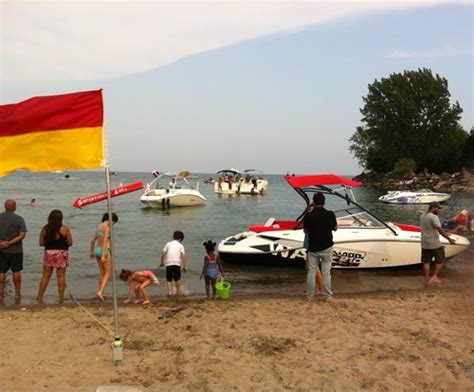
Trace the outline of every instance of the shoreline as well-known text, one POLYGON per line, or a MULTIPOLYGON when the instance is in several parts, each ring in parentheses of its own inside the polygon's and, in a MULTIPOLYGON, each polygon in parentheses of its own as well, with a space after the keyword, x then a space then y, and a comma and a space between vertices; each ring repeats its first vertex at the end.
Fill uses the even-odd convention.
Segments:
POLYGON ((468 195, 474 195, 474 175, 466 169, 453 173, 448 173, 444 172, 439 174, 424 172, 415 173, 411 171, 403 175, 390 172, 386 173, 372 171, 370 172, 362 172, 351 179, 362 182, 364 186, 368 186, 380 189, 391 190, 407 190, 416 191, 423 188, 429 188, 436 192, 448 192, 452 193, 459 192, 468 195))
MULTIPOLYGON (((134 304, 132 303, 124 304, 121 297, 118 301, 118 309, 147 309, 155 307, 178 305, 187 305, 213 303, 220 303, 224 304, 229 302, 269 300, 307 300, 304 288, 300 293, 288 293, 284 294, 272 293, 257 294, 253 293, 232 293, 228 299, 223 300, 218 298, 214 300, 207 299, 204 294, 198 294, 167 298, 167 297, 149 297, 154 300, 149 304, 134 304)), ((474 289, 467 285, 455 287, 445 285, 441 284, 426 284, 422 287, 390 289, 374 290, 369 290, 354 292, 340 292, 334 293, 334 299, 336 302, 340 300, 363 299, 376 299, 380 297, 395 295, 402 293, 406 294, 413 293, 422 293, 426 291, 451 291, 461 293, 468 293, 472 290, 474 294, 474 289)), ((72 298, 66 302, 62 303, 32 303, 22 304, 0 305, 0 312, 30 310, 39 312, 43 309, 54 308, 52 309, 63 308, 70 309, 80 307, 72 298)), ((86 299, 78 298, 78 302, 85 307, 109 309, 113 309, 113 301, 109 298, 103 302, 94 297, 86 299)), ((316 296, 314 302, 323 302, 321 296, 316 296)), ((422 277, 420 273, 420 281, 422 281, 422 277)))
MULTIPOLYGON (((420 264, 403 267, 353 270, 337 269, 332 270, 332 281, 335 298, 362 294, 375 295, 385 292, 389 293, 401 290, 413 290, 424 289, 420 264)), ((254 299, 259 297, 280 299, 289 298, 303 298, 305 294, 306 271, 302 268, 299 275, 293 275, 293 281, 289 286, 282 277, 278 277, 263 287, 260 282, 251 285, 244 279, 231 282, 230 298, 254 299)), ((14 304, 11 282, 9 282, 9 291, 5 296, 4 302, 0 304, 0 309, 32 307, 63 306, 76 306, 70 293, 82 303, 93 306, 112 306, 113 304, 111 292, 106 297, 105 302, 101 302, 91 293, 87 295, 76 295, 74 291, 66 288, 64 304, 56 304, 56 283, 53 277, 50 283, 49 294, 45 299, 43 304, 37 303, 34 296, 24 295, 20 304, 14 304)), ((474 264, 472 260, 474 249, 474 242, 470 237, 471 243, 470 247, 460 254, 451 259, 442 271, 440 276, 443 287, 464 290, 474 282, 474 264)), ((165 303, 173 301, 164 295, 164 282, 162 282, 159 293, 153 292, 149 293, 152 303, 165 303)), ((205 300, 204 286, 201 291, 188 293, 181 297, 181 301, 198 301, 205 300)), ((118 307, 136 306, 132 304, 127 305, 123 304, 126 293, 121 282, 117 282, 118 307)), ((268 279, 263 271, 262 272, 263 279, 268 279)), ((184 280, 184 285, 186 285, 187 276, 184 280)), ((109 282, 109 290, 111 290, 111 282, 109 282)))

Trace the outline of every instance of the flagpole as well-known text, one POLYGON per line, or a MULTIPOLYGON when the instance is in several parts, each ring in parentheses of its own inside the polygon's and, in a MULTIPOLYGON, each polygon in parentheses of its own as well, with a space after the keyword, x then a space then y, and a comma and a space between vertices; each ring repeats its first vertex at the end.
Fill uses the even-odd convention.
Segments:
POLYGON ((111 265, 112 283, 113 295, 114 317, 115 331, 114 340, 112 344, 113 354, 113 360, 115 365, 120 365, 123 359, 123 355, 122 351, 123 347, 123 343, 120 337, 119 331, 118 312, 117 294, 116 287, 115 257, 113 228, 112 205, 111 197, 110 176, 109 167, 108 150, 104 132, 104 158, 105 176, 106 184, 107 202, 110 242, 110 253, 111 265))

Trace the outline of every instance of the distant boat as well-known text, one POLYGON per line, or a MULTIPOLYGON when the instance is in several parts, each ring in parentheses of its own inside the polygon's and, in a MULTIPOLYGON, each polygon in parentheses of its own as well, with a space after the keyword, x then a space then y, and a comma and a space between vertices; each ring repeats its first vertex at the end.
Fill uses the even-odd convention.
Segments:
POLYGON ((432 202, 443 202, 449 199, 452 195, 445 193, 440 193, 425 189, 422 189, 418 191, 390 191, 386 194, 382 196, 377 199, 385 203, 398 204, 428 204, 432 202))
POLYGON ((260 195, 266 194, 268 186, 268 180, 265 179, 262 171, 257 169, 246 169, 243 173, 235 169, 227 169, 217 172, 218 178, 214 183, 214 192, 218 194, 237 194, 260 195))
POLYGON ((140 199, 141 202, 151 207, 166 209, 173 207, 186 207, 206 204, 206 199, 199 191, 199 184, 193 185, 188 181, 198 179, 198 177, 192 175, 187 171, 182 171, 178 173, 163 173, 158 175, 146 188, 140 199))

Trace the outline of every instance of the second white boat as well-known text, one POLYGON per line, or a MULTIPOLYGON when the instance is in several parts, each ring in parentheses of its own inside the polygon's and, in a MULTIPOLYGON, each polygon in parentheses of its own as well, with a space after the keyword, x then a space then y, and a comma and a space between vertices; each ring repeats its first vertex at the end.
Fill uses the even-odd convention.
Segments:
POLYGON ((150 207, 166 209, 173 207, 186 207, 204 205, 207 200, 199 191, 199 183, 193 183, 189 181, 198 179, 198 177, 190 175, 189 171, 182 171, 178 173, 168 173, 158 174, 157 178, 148 184, 143 194, 139 200, 150 207))
POLYGON ((377 199, 385 203, 400 204, 428 204, 432 202, 443 202, 449 199, 452 195, 445 193, 434 192, 430 190, 423 189, 418 191, 390 191, 386 194, 382 196, 377 199))

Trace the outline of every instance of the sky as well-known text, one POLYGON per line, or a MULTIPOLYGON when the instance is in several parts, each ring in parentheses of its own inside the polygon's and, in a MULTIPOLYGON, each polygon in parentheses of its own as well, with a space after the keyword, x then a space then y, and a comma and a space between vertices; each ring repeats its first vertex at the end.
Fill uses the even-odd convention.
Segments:
POLYGON ((229 168, 245 169, 256 168, 268 173, 316 173, 357 174, 362 170, 349 151, 349 139, 361 122, 360 109, 369 84, 395 73, 427 67, 448 80, 452 102, 458 101, 464 110, 461 124, 467 132, 473 124, 473 1, 308 1, 304 2, 246 1, 43 1, 1 0, 0 5, 0 104, 15 103, 31 97, 103 88, 106 134, 111 167, 116 171, 175 171, 185 169, 195 172, 210 173, 229 168))

